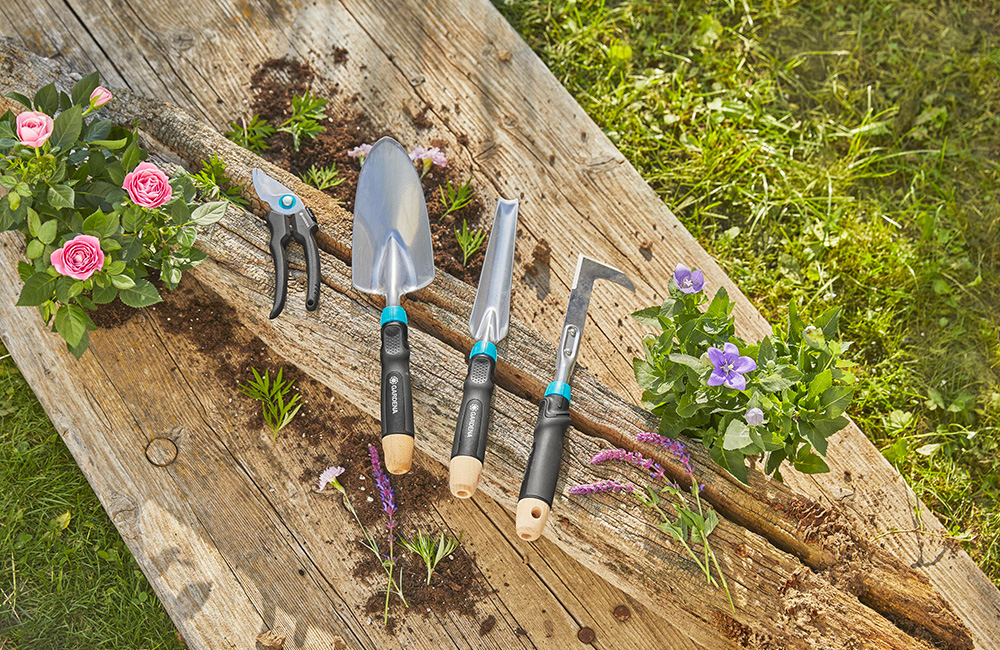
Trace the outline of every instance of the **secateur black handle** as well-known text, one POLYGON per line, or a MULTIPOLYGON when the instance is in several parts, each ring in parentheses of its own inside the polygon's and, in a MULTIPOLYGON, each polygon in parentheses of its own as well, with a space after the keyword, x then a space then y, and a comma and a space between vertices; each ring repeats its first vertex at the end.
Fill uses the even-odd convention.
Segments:
POLYGON ((306 208, 292 216, 290 221, 288 216, 273 211, 268 214, 266 223, 271 235, 269 245, 274 265, 275 275, 275 292, 273 305, 269 318, 274 319, 281 313, 284 307, 287 295, 288 274, 287 245, 293 238, 303 246, 306 258, 307 286, 306 309, 314 312, 318 307, 319 300, 320 270, 319 250, 314 236, 318 229, 318 225, 311 211, 306 208))

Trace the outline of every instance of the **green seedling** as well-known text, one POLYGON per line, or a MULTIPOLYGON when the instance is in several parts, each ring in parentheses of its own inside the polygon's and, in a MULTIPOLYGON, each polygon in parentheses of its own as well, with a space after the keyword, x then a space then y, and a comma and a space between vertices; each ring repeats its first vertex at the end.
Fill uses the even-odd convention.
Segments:
POLYGON ((479 250, 486 238, 486 231, 482 229, 476 229, 471 231, 468 229, 467 220, 463 220, 463 226, 461 231, 455 227, 455 233, 456 239, 463 253, 463 266, 467 265, 468 259, 479 250))
POLYGON ((271 430, 275 441, 279 431, 290 423, 301 408, 300 394, 297 392, 289 398, 294 380, 288 381, 283 381, 283 369, 279 369, 277 374, 272 381, 267 370, 262 377, 256 368, 251 368, 254 379, 244 384, 238 384, 239 390, 249 397, 261 402, 263 418, 271 430))
POLYGON ((454 187, 449 180, 445 186, 439 186, 440 194, 440 201, 446 210, 439 218, 442 219, 446 216, 467 206, 473 200, 473 194, 471 188, 471 178, 464 183, 454 187))
POLYGON ((411 541, 400 536, 400 545, 421 557, 427 569, 427 575, 426 584, 429 585, 434 571, 439 563, 455 551, 460 546, 461 538, 455 538, 447 535, 441 531, 436 541, 432 535, 424 532, 418 532, 411 541))
POLYGON ((238 122, 229 122, 230 130, 225 133, 226 138, 255 153, 261 153, 267 149, 266 139, 275 133, 275 129, 265 120, 256 115, 250 118, 249 122, 242 116, 238 122))
POLYGON ((335 163, 331 163, 328 167, 318 167, 314 165, 302 176, 302 180, 308 184, 322 191, 335 187, 341 184, 344 179, 340 177, 335 163))
POLYGON ((292 100, 292 115, 287 120, 277 127, 277 131, 289 133, 292 137, 294 150, 298 152, 303 138, 313 139, 326 129, 318 123, 327 117, 325 111, 328 101, 308 92, 301 96, 294 96, 292 100))
POLYGON ((205 200, 223 200, 243 208, 249 208, 249 202, 240 195, 239 191, 242 186, 237 184, 227 175, 225 161, 213 153, 209 159, 202 162, 202 169, 198 172, 191 175, 191 179, 201 198, 205 200))

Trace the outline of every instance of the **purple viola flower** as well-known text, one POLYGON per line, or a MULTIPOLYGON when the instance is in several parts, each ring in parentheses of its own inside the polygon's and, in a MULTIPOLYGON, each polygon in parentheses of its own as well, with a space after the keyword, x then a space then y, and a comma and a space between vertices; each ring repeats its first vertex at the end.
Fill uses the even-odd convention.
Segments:
POLYGON ((722 350, 712 347, 708 349, 708 356, 714 368, 707 382, 708 386, 719 386, 724 384, 731 388, 742 391, 746 389, 746 380, 743 374, 756 370, 757 366, 755 361, 747 356, 740 356, 738 348, 734 343, 726 342, 722 350))
POLYGON ((573 486, 569 488, 569 493, 575 495, 585 495, 610 492, 633 492, 634 488, 631 484, 625 484, 612 480, 603 480, 592 483, 573 486))
POLYGON ((752 407, 747 412, 745 416, 745 420, 748 425, 754 427, 759 426, 763 423, 764 417, 764 413, 760 408, 752 407))
POLYGON ((691 294, 696 293, 702 290, 704 286, 704 273, 700 270, 696 270, 692 271, 683 264, 678 264, 675 270, 674 279, 680 291, 686 293, 691 294))

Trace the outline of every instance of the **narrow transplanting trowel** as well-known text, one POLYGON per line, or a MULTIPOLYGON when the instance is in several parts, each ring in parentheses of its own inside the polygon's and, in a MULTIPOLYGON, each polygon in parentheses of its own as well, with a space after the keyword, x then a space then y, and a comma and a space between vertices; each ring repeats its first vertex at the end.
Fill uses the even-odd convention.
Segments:
POLYGON ((469 329, 476 342, 470 353, 468 374, 464 384, 463 399, 459 412, 450 462, 450 489, 457 498, 470 498, 477 489, 484 461, 497 355, 496 344, 506 336, 509 323, 509 311, 518 210, 518 200, 499 199, 497 206, 477 292, 469 323, 469 329))
POLYGON ((400 304, 401 296, 426 286, 433 280, 435 273, 431 234, 425 198, 417 172, 405 149, 392 138, 384 137, 375 144, 365 159, 359 178, 355 203, 352 251, 352 284, 359 291, 386 296, 386 305, 381 314, 381 420, 383 449, 387 470, 395 475, 409 472, 413 454, 414 429, 409 368, 409 351, 406 313, 400 304))
POLYGON ((516 515, 516 530, 519 537, 529 541, 539 538, 546 522, 554 495, 561 462, 564 435, 570 423, 569 405, 570 399, 569 381, 579 350, 594 282, 599 279, 608 280, 635 291, 633 283, 619 270, 580 254, 569 299, 560 341, 557 349, 556 378, 547 388, 540 406, 532 450, 529 456, 520 492, 516 515))

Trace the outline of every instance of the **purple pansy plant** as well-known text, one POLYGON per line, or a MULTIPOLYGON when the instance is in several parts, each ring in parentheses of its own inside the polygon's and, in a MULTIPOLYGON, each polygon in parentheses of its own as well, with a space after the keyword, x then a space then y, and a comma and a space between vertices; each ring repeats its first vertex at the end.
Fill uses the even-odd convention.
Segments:
POLYGON ((721 350, 713 346, 708 349, 708 356, 714 368, 707 382, 707 386, 719 386, 724 384, 728 387, 741 391, 746 389, 746 380, 743 375, 757 369, 756 363, 751 357, 739 355, 739 350, 735 344, 726 342, 721 350))
POLYGON ((680 291, 686 293, 691 294, 696 293, 702 290, 704 286, 704 273, 700 270, 691 270, 683 264, 678 264, 675 270, 674 279, 680 291))

